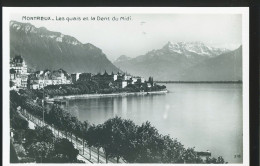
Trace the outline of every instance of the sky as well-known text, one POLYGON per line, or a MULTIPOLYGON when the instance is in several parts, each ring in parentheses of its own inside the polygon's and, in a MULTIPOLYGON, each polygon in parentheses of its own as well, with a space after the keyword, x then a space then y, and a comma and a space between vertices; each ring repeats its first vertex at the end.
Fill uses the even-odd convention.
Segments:
POLYGON ((242 41, 242 16, 239 14, 122 14, 71 14, 40 14, 35 15, 29 14, 24 15, 20 14, 13 14, 10 19, 22 22, 28 22, 38 27, 45 27, 49 30, 63 33, 74 37, 83 43, 90 43, 102 49, 109 59, 113 61, 121 55, 125 55, 130 57, 134 57, 145 54, 154 49, 160 49, 170 41, 173 42, 187 42, 200 41, 211 46, 231 49, 235 49, 241 45, 242 41), (51 17, 51 20, 46 21, 26 20, 21 16, 28 16, 26 17, 36 16, 51 17), (97 16, 105 18, 103 20, 97 20, 97 16), (80 17, 81 20, 71 20, 76 17, 80 17), (90 17, 95 17, 95 20, 90 20, 90 17), (87 18, 88 16, 89 20, 83 20, 83 18, 87 18), (65 20, 59 20, 62 16, 65 20), (113 17, 117 18, 118 20, 113 20, 113 17), (125 18, 120 20, 121 16, 125 18))

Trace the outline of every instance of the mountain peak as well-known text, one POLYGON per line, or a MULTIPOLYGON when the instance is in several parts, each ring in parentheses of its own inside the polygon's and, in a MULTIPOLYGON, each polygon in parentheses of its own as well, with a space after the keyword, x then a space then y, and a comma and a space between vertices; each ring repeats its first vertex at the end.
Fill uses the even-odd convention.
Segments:
POLYGON ((121 62, 126 61, 132 59, 132 58, 125 55, 122 55, 118 57, 114 62, 121 62))
POLYGON ((46 38, 50 40, 54 40, 57 42, 62 42, 73 45, 82 45, 82 43, 80 42, 75 38, 71 36, 65 35, 59 32, 57 32, 49 31, 47 28, 43 27, 36 28, 35 26, 29 23, 24 23, 15 21, 11 20, 13 21, 10 21, 10 28, 11 30, 27 34, 35 34, 42 38, 46 38))
POLYGON ((87 43, 82 45, 86 46, 85 47, 91 50, 98 49, 97 47, 90 43, 87 43))
POLYGON ((214 57, 221 54, 230 51, 226 49, 216 48, 212 47, 207 45, 202 42, 198 41, 190 42, 171 42, 169 41, 162 49, 173 53, 183 54, 187 57, 190 57, 196 55, 203 56, 214 57))
POLYGON ((101 49, 89 43, 83 44, 74 37, 57 32, 50 31, 43 27, 37 28, 33 25, 29 23, 22 23, 15 21, 10 21, 10 44, 11 46, 10 51, 11 57, 17 54, 23 55, 26 60, 27 66, 36 70, 40 70, 58 68, 62 68, 66 71, 70 73, 79 72, 88 72, 95 73, 99 71, 105 70, 110 72, 113 71, 118 71, 118 69, 107 59, 104 53, 103 54, 101 49))
POLYGON ((36 33, 36 27, 29 23, 23 23, 12 20, 11 22, 10 20, 10 28, 11 28, 17 31, 22 31, 26 33, 31 33, 29 32, 34 33, 36 33))

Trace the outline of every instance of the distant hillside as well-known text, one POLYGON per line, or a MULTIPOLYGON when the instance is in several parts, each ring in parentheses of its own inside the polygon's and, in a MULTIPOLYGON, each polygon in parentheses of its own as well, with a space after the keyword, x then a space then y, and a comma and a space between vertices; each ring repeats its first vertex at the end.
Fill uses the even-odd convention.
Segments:
POLYGON ((184 71, 183 75, 182 80, 205 81, 231 81, 242 80, 242 46, 239 47, 239 48, 233 51, 226 53, 220 55, 216 57, 208 59, 184 71))
POLYGON ((43 27, 37 28, 31 24, 27 23, 22 23, 14 21, 10 21, 10 56, 13 57, 18 54, 23 56, 29 67, 36 70, 51 69, 51 70, 56 69, 62 68, 70 73, 77 72, 89 72, 93 73, 102 72, 105 70, 109 72, 113 71, 117 73, 118 68, 113 65, 107 58, 101 49, 89 43, 83 44, 73 37, 72 36, 64 35, 59 32, 54 32, 50 31, 43 27))
POLYGON ((175 43, 169 42, 160 49, 151 51, 144 55, 138 56, 135 58, 123 61, 117 60, 113 63, 123 71, 127 71, 135 75, 140 75, 146 77, 153 76, 155 80, 160 80, 164 81, 168 80, 177 81, 229 81, 242 80, 242 53, 241 51, 242 47, 235 51, 231 51, 226 49, 210 47, 201 42, 181 42, 175 43))
POLYGON ((118 63, 126 61, 131 60, 131 57, 127 57, 126 55, 121 55, 121 56, 117 58, 114 62, 114 63, 118 63))

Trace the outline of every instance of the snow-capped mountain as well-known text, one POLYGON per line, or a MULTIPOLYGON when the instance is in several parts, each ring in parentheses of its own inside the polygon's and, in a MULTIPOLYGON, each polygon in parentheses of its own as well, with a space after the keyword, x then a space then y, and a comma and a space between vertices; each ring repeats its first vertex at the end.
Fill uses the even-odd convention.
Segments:
POLYGON ((219 55, 230 51, 230 50, 223 48, 217 48, 209 46, 201 42, 178 42, 174 43, 172 42, 168 42, 162 49, 173 53, 177 53, 183 55, 184 55, 187 57, 191 57, 197 55, 203 56, 214 57, 219 55))
POLYGON ((144 55, 141 55, 131 59, 122 61, 115 61, 114 64, 122 70, 130 72, 131 74, 144 76, 145 77, 153 76, 155 80, 192 81, 233 81, 237 79, 242 79, 242 75, 240 71, 242 67, 242 62, 235 59, 242 59, 242 52, 238 51, 234 52, 227 49, 211 47, 201 42, 179 42, 175 43, 169 42, 160 49, 150 51, 144 55), (214 67, 214 71, 210 69, 214 67), (233 57, 232 55, 237 55, 233 57), (232 61, 236 61, 235 63, 232 61), (214 62, 216 62, 215 66, 214 62), (200 72, 193 72, 198 71, 200 72), (235 75, 236 77, 232 76, 235 75))
POLYGON ((95 73, 105 71, 109 72, 114 71, 114 72, 119 71, 107 58, 100 48, 98 48, 92 44, 89 43, 85 44, 82 43, 75 38, 71 36, 63 34, 59 32, 54 32, 50 31, 43 27, 37 29, 34 25, 27 23, 22 23, 15 21, 10 21, 10 56, 13 57, 16 55, 22 55, 29 67, 37 70, 62 68, 70 73, 75 72, 88 72, 95 73))

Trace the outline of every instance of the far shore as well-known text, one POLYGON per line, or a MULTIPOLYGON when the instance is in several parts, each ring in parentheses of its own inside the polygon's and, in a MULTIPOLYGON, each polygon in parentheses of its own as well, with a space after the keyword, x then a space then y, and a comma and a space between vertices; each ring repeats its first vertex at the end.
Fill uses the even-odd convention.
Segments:
POLYGON ((170 83, 178 83, 176 84, 180 83, 182 84, 184 83, 199 84, 240 84, 244 83, 240 80, 236 81, 155 81, 153 82, 160 83, 167 83, 165 84, 170 83))
POLYGON ((47 99, 47 101, 51 102, 55 100, 70 99, 68 100, 79 99, 92 98, 109 97, 123 96, 136 95, 146 95, 161 94, 165 94, 169 92, 168 90, 162 90, 164 91, 159 91, 143 92, 128 92, 130 93, 126 92, 119 93, 103 94, 84 94, 76 95, 60 96, 56 96, 52 98, 47 99))

